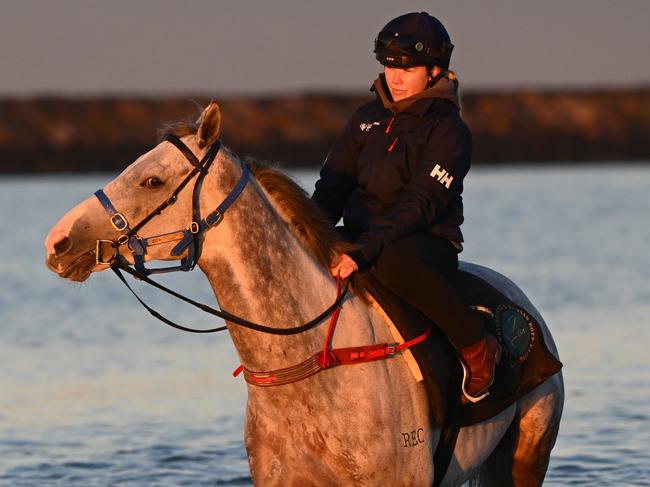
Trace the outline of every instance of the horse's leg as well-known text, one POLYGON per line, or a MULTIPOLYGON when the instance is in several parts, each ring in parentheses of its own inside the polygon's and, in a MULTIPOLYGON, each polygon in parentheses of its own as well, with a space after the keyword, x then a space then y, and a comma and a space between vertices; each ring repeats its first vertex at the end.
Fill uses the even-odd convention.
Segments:
POLYGON ((449 487, 461 485, 469 479, 472 483, 479 473, 486 460, 498 445, 510 426, 516 413, 516 406, 513 404, 495 416, 480 423, 460 429, 452 457, 441 487, 449 487))
POLYGON ((518 487, 541 486, 548 467, 551 451, 555 443, 559 428, 560 419, 562 412, 564 391, 560 374, 556 374, 518 401, 518 410, 509 430, 482 468, 479 477, 481 486, 518 487))

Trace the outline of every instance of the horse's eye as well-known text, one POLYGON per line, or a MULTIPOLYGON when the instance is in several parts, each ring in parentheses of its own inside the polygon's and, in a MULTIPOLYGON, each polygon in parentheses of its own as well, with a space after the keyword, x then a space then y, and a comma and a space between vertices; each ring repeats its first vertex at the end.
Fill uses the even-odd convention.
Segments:
POLYGON ((149 188, 157 188, 163 185, 164 183, 159 178, 155 177, 150 177, 145 180, 141 185, 146 187, 149 188))

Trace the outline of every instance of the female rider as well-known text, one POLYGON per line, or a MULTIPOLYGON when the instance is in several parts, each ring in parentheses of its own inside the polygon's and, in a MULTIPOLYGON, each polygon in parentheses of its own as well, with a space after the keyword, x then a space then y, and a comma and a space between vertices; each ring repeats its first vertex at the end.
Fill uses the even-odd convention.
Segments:
POLYGON ((456 272, 463 239, 460 226, 463 221, 462 191, 464 178, 470 168, 471 136, 460 115, 457 79, 448 68, 453 46, 443 25, 427 12, 405 14, 389 22, 377 36, 374 52, 384 70, 372 87, 377 99, 359 108, 347 123, 324 163, 313 197, 334 225, 343 217, 342 233, 348 238, 359 243, 359 249, 341 256, 331 269, 332 274, 345 279, 353 272, 374 267, 375 274, 384 285, 427 316, 442 330, 457 349, 468 374, 463 390, 468 400, 475 402, 485 397, 494 379, 494 371, 500 355, 500 346, 493 336, 485 333, 482 315, 468 307, 450 283, 456 272))

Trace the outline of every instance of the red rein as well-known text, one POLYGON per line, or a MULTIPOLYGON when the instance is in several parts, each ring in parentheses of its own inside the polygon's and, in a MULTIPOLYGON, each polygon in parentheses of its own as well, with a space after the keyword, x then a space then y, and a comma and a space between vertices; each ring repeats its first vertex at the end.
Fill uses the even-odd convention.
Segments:
MULTIPOLYGON (((354 347, 331 349, 331 342, 342 306, 338 306, 332 313, 323 349, 308 359, 298 364, 281 369, 265 372, 252 371, 241 365, 232 373, 236 378, 242 371, 246 381, 250 384, 261 386, 275 386, 297 382, 326 369, 342 365, 351 365, 389 358, 423 341, 430 335, 431 326, 422 334, 411 340, 395 345, 385 343, 354 347)), ((340 297, 341 289, 341 281, 337 278, 337 296, 340 297)))

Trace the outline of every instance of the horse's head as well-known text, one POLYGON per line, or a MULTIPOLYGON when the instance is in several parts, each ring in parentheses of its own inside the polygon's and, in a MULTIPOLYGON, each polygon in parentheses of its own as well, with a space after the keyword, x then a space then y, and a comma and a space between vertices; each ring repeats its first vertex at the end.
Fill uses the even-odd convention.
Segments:
MULTIPOLYGON (((119 246, 110 243, 116 242, 132 228, 139 237, 160 236, 150 242, 146 249, 146 260, 179 260, 187 255, 189 246, 176 255, 171 255, 182 236, 179 229, 190 229, 192 220, 193 188, 200 173, 194 164, 198 160, 193 160, 168 141, 163 141, 153 149, 140 157, 115 179, 103 187, 103 197, 92 196, 72 209, 54 225, 45 240, 47 266, 62 277, 77 281, 84 281, 92 272, 104 270, 107 266, 99 254, 107 252, 117 252, 133 264, 133 258, 129 249, 134 242, 122 241, 119 246), (169 200, 176 190, 187 178, 187 183, 177 196, 169 200), (148 219, 161 205, 166 207, 161 213, 148 219), (109 206, 120 215, 112 215, 109 206)), ((219 137, 221 125, 220 107, 214 101, 202 112, 196 132, 187 130, 185 134, 179 134, 181 140, 200 161, 205 156, 219 137)))

